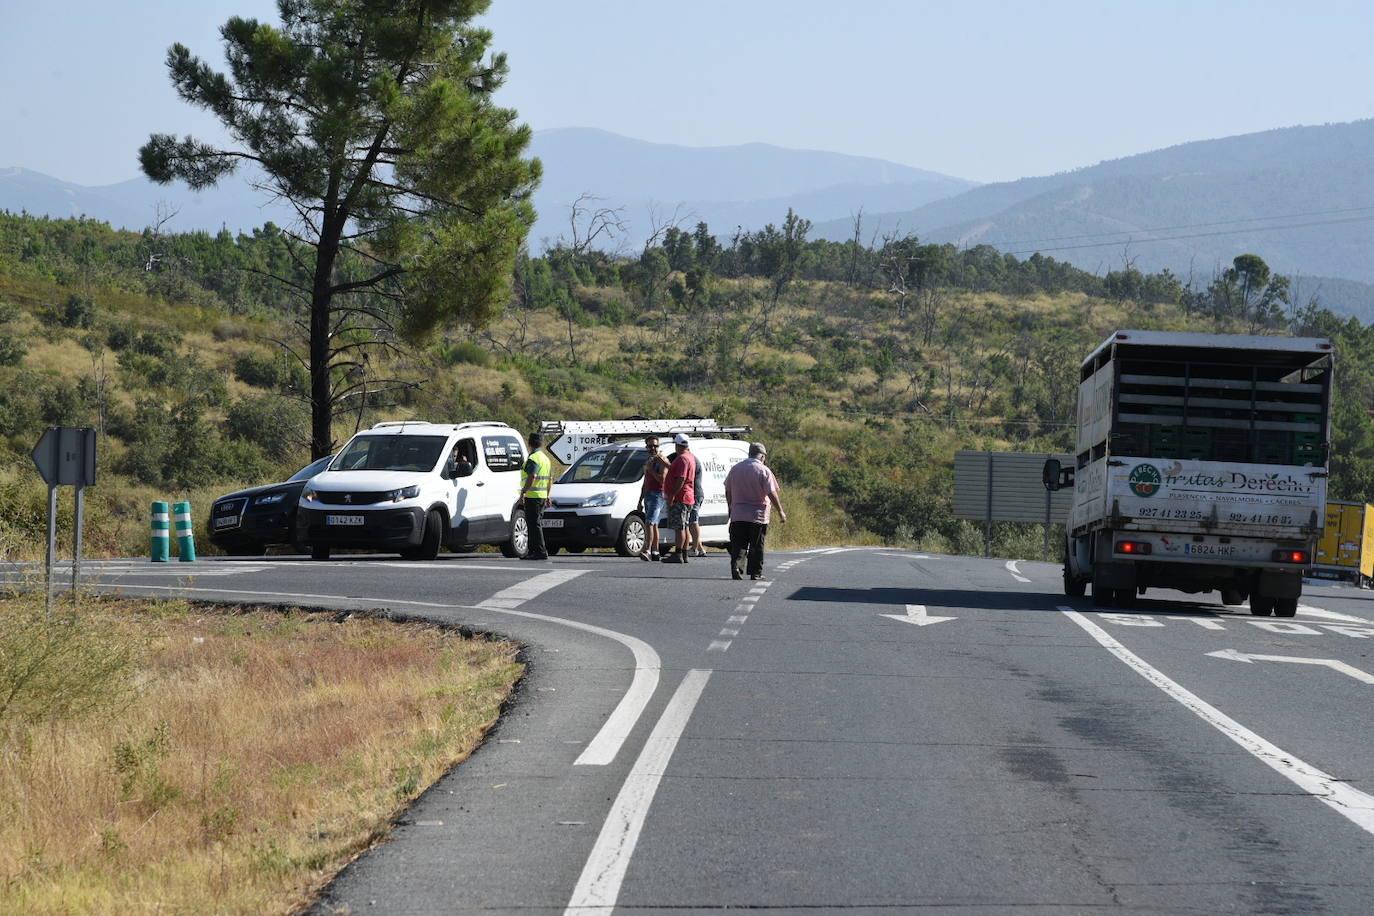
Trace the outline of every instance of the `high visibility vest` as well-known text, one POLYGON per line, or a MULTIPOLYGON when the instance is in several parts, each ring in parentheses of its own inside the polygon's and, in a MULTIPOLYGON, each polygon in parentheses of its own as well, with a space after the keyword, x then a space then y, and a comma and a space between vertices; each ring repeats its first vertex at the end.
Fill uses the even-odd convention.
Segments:
POLYGON ((548 455, 541 449, 534 452, 529 456, 529 461, 533 461, 537 467, 532 484, 527 471, 522 467, 522 493, 532 498, 548 499, 551 481, 551 461, 548 455))

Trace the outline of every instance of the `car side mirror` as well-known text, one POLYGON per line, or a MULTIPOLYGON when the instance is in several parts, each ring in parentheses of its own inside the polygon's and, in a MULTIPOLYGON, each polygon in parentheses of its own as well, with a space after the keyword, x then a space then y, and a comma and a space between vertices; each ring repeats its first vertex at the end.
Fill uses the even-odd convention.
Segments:
POLYGON ((470 476, 474 473, 474 465, 464 460, 456 462, 453 476, 456 478, 464 478, 470 476))

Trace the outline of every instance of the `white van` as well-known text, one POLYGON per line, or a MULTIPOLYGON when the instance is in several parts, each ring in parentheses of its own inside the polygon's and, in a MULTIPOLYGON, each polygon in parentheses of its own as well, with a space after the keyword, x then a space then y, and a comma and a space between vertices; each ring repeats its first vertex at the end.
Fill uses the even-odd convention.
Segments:
POLYGON ((497 544, 506 557, 522 557, 528 549, 528 527, 519 505, 521 472, 527 453, 516 430, 502 423, 435 424, 417 421, 382 422, 350 439, 326 470, 311 479, 299 496, 297 519, 297 542, 307 544, 314 559, 328 559, 334 547, 398 553, 409 559, 434 559, 444 545, 454 548, 480 544, 497 544))
MULTIPOLYGON (((635 556, 645 548, 647 531, 643 515, 637 509, 648 454, 642 439, 618 441, 583 453, 552 485, 548 507, 543 516, 543 531, 550 554, 561 548, 578 553, 590 547, 613 547, 622 556, 635 556)), ((690 449, 700 460, 704 497, 700 510, 703 543, 722 547, 728 544, 729 515, 724 493, 724 479, 730 468, 747 457, 747 442, 725 438, 691 437, 690 449)), ((671 434, 662 437, 660 453, 671 460, 674 454, 671 434)), ((665 529, 660 532, 664 544, 674 535, 665 529)))

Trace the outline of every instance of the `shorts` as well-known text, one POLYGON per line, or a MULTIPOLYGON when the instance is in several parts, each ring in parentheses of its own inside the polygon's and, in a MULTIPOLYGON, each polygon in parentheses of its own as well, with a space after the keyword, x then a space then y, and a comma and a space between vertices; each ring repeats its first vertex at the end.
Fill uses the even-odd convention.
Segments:
POLYGON ((670 530, 684 531, 689 525, 689 514, 694 506, 674 501, 669 508, 667 526, 670 530))
POLYGON ((660 491, 645 491, 643 495, 644 514, 646 523, 652 525, 656 525, 663 519, 666 502, 664 494, 660 491))
POLYGON ((689 525, 694 524, 699 524, 700 518, 700 510, 699 505, 695 504, 689 507, 689 511, 687 520, 689 525))

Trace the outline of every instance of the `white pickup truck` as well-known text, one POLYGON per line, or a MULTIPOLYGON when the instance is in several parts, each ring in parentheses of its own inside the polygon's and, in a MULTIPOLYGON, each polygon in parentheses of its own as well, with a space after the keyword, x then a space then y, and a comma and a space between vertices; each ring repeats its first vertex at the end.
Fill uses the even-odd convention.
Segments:
POLYGON ((1067 594, 1081 597, 1090 583, 1097 606, 1128 606, 1149 588, 1170 588, 1192 593, 1218 590, 1224 604, 1249 603, 1253 615, 1293 616, 1324 520, 1334 346, 1324 339, 1120 330, 1110 336, 1081 363, 1078 408, 1078 436, 1074 468, 1047 461, 1044 482, 1049 489, 1073 486, 1073 506, 1067 527, 1063 585, 1067 594))

